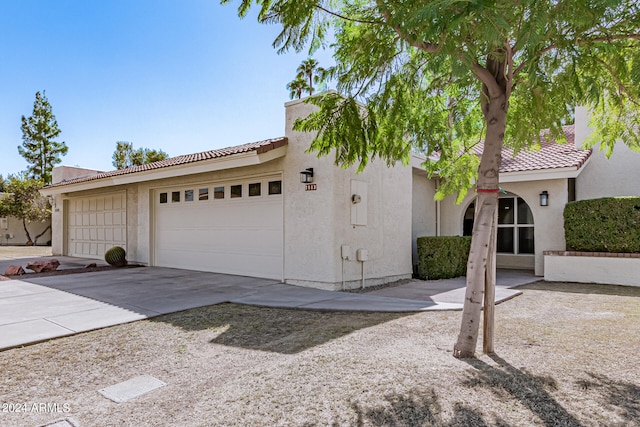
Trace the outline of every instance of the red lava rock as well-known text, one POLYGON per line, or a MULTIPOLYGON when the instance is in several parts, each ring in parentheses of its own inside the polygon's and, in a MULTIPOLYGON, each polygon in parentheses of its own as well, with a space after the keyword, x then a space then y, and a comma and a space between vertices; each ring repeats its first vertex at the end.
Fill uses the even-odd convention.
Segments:
POLYGON ((52 259, 53 260, 40 261, 36 261, 27 263, 26 268, 32 270, 36 273, 56 271, 60 264, 58 260, 52 259))
POLYGON ((21 275, 25 274, 25 270, 21 266, 11 265, 5 270, 4 275, 8 276, 21 275))

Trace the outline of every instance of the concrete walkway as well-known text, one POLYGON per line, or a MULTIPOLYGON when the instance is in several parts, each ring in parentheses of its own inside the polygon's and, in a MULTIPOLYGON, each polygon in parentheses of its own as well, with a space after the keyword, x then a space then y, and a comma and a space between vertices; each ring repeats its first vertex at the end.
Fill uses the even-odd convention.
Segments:
MULTIPOLYGON (((286 285, 273 280, 155 267, 141 267, 97 272, 34 278, 24 277, 20 280, 0 281, 0 350, 53 338, 152 317, 187 309, 228 302, 270 307, 308 309, 386 312, 413 312, 435 310, 461 310, 464 299, 464 278, 438 281, 413 281, 404 285, 382 289, 364 294, 336 292, 286 285)), ((514 297, 521 293, 508 287, 534 282, 540 279, 527 272, 499 271, 496 302, 514 297)), ((65 257, 56 257, 61 263, 61 269, 82 267, 94 260, 65 257)), ((25 266, 27 259, 17 261, 0 261, 0 272, 12 263, 25 266)))

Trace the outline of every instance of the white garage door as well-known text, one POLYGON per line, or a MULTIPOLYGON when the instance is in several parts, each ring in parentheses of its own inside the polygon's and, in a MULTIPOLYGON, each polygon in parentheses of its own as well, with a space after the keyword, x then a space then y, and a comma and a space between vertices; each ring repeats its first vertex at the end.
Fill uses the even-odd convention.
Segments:
POLYGON ((283 279, 283 224, 282 181, 278 175, 230 182, 204 184, 156 190, 154 194, 155 228, 154 256, 155 265, 169 267, 278 279, 283 279))
POLYGON ((102 258, 106 250, 113 246, 121 246, 126 249, 126 192, 120 192, 85 198, 73 198, 68 200, 67 219, 67 254, 71 256, 77 256, 93 258, 102 258))

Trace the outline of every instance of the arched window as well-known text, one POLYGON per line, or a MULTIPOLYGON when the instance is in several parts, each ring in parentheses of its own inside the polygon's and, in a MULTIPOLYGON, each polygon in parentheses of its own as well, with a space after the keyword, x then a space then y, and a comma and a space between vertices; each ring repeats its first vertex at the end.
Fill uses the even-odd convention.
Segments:
MULTIPOLYGON (((525 201, 520 197, 513 195, 508 195, 499 198, 498 215, 497 248, 497 253, 514 254, 534 254, 534 229, 533 216, 531 210, 525 201)), ((475 210, 475 203, 471 203, 465 213, 463 221, 463 235, 471 235, 472 233, 475 210)))

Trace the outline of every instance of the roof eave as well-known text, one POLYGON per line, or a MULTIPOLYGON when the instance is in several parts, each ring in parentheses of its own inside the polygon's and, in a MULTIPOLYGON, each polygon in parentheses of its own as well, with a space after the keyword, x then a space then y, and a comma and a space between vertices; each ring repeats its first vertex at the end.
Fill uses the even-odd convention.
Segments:
POLYGON ((287 155, 287 144, 264 152, 259 152, 255 150, 212 159, 157 169, 80 182, 40 189, 41 194, 48 196, 64 193, 82 191, 157 180, 216 171, 259 165, 287 155))

